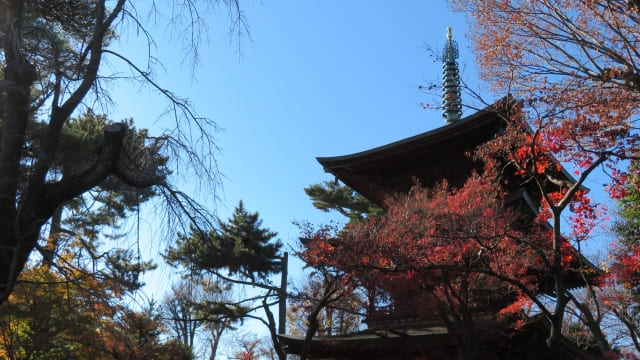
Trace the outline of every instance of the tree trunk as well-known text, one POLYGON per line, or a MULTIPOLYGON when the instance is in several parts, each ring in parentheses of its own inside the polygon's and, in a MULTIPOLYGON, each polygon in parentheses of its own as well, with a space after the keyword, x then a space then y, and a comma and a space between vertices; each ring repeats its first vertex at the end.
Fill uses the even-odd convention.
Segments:
POLYGON ((213 340, 210 341, 210 345, 211 351, 209 358, 209 360, 215 360, 215 358, 220 341, 221 336, 225 328, 223 324, 220 328, 221 329, 212 330, 213 340))
POLYGON ((21 53, 18 30, 21 26, 24 3, 14 0, 0 7, 1 26, 0 33, 4 34, 2 41, 6 66, 4 70, 4 77, 5 83, 2 90, 6 92, 4 99, 5 117, 2 121, 0 144, 0 297, 0 303, 4 302, 15 283, 16 273, 22 269, 21 260, 31 244, 36 240, 38 236, 23 234, 24 230, 16 220, 19 210, 16 206, 20 176, 20 164, 27 123, 30 116, 30 89, 35 80, 36 76, 34 68, 21 53), (28 245, 22 247, 23 242, 28 245))
POLYGON ((45 135, 41 142, 39 151, 29 172, 25 174, 21 168, 24 164, 23 154, 27 125, 32 116, 31 103, 31 89, 38 75, 34 66, 27 61, 28 57, 23 53, 22 24, 25 1, 11 0, 0 5, 0 29, 2 49, 6 64, 0 90, 6 95, 0 98, 3 103, 0 107, 6 110, 0 125, 0 304, 6 301, 39 238, 42 227, 61 204, 87 191, 100 183, 111 173, 120 175, 117 164, 126 127, 122 124, 116 124, 105 127, 105 135, 103 147, 93 166, 81 173, 63 177, 59 182, 49 182, 47 178, 51 169, 51 164, 57 145, 57 141, 62 127, 95 82, 102 52, 103 40, 111 24, 122 10, 125 0, 119 0, 105 19, 105 1, 97 2, 95 6, 96 24, 91 43, 91 49, 86 69, 78 77, 83 80, 63 104, 53 103, 45 135))
POLYGON ((286 360, 286 355, 281 347, 277 336, 276 327, 276 323, 272 312, 271 312, 267 303, 267 299, 271 293, 270 290, 265 296, 262 301, 264 310, 267 317, 269 328, 271 338, 275 349, 278 356, 279 360, 286 360))

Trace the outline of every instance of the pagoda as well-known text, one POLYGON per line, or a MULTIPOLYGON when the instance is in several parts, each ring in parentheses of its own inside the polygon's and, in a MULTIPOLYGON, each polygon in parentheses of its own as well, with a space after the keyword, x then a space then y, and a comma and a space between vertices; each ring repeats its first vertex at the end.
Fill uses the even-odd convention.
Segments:
MULTIPOLYGON (((417 183, 428 188, 444 180, 454 187, 462 186, 473 172, 481 172, 483 164, 469 156, 478 146, 499 136, 505 128, 506 123, 499 113, 499 108, 509 103, 510 99, 504 99, 495 106, 463 117, 458 66, 458 46, 452 38, 451 28, 447 28, 447 41, 442 55, 443 67, 442 114, 445 126, 385 145, 348 155, 316 158, 326 171, 371 201, 383 206, 387 197, 394 194, 407 192, 417 183)), ((368 329, 352 334, 328 337, 314 337, 308 345, 308 357, 314 359, 425 359, 460 359, 454 336, 440 320, 428 314, 416 314, 409 316, 404 313, 368 320, 368 329)), ((476 354, 478 359, 502 360, 521 359, 566 360, 579 359, 581 350, 568 341, 563 341, 551 352, 545 344, 549 326, 543 318, 533 319, 517 330, 508 334, 498 327, 500 323, 495 310, 476 315, 474 324, 479 332, 484 334, 481 347, 476 354)), ((530 213, 532 220, 539 207, 540 192, 536 187, 513 180, 507 200, 508 205, 521 207, 530 213)), ((280 340, 289 354, 301 354, 305 345, 304 337, 280 335, 280 340)), ((566 282, 572 286, 579 286, 579 279, 567 277, 566 282)), ((562 176, 571 182, 571 176, 558 169, 562 176)), ((541 291, 546 292, 542 283, 541 291)))

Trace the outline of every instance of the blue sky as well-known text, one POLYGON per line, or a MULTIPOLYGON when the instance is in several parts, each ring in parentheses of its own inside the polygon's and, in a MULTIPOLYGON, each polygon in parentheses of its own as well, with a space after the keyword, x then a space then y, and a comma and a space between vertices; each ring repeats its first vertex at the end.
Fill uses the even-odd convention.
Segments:
MULTIPOLYGON (((214 119, 224 130, 216 135, 222 151, 217 157, 224 178, 220 202, 216 204, 199 197, 227 219, 240 199, 248 210, 260 212, 264 225, 279 233, 279 239, 294 246, 299 233, 292 220, 323 223, 332 218, 314 208, 303 190, 304 186, 332 179, 315 160, 315 156, 333 156, 357 152, 404 138, 444 124, 439 111, 423 109, 419 103, 433 101, 433 97, 421 93, 417 86, 441 79, 441 64, 431 58, 425 46, 441 49, 446 41, 446 27, 452 25, 455 39, 459 42, 464 79, 474 80, 474 60, 464 37, 465 27, 463 15, 449 12, 445 1, 403 1, 393 3, 379 0, 329 1, 246 1, 241 3, 249 24, 251 40, 244 38, 237 53, 238 43, 228 37, 229 24, 224 10, 206 12, 210 41, 200 48, 200 63, 193 75, 181 47, 163 25, 152 29, 157 43, 156 55, 164 65, 164 71, 157 74, 157 80, 163 86, 191 100, 198 114, 214 119)), ((133 117, 138 127, 149 127, 152 133, 164 125, 156 121, 163 98, 146 89, 121 82, 113 91, 115 106, 111 115, 114 120, 133 117)), ((122 51, 140 60, 147 54, 140 38, 129 35, 121 38, 122 51)), ((140 245, 153 253, 159 249, 157 239, 150 239, 150 243, 140 245)), ((151 295, 159 299, 156 287, 150 287, 151 295)), ((290 270, 294 279, 298 269, 294 268, 290 270)), ((116 61, 112 60, 113 67, 120 68, 116 61)))
MULTIPOLYGON (((242 1, 251 33, 251 41, 245 39, 237 53, 238 44, 228 38, 228 22, 224 10, 207 13, 210 41, 200 48, 201 63, 194 69, 194 77, 180 45, 162 25, 153 29, 158 48, 154 54, 163 62, 164 70, 156 73, 159 84, 190 100, 198 114, 215 120, 224 130, 216 135, 221 151, 217 156, 219 167, 225 176, 220 190, 221 202, 215 203, 203 193, 195 195, 224 219, 229 217, 238 201, 242 199, 247 210, 260 212, 264 225, 277 232, 285 244, 295 246, 299 233, 293 220, 322 224, 334 218, 314 208, 303 190, 304 186, 332 179, 314 159, 318 156, 333 156, 349 154, 389 143, 444 125, 439 110, 424 110, 419 103, 438 100, 419 91, 418 86, 441 80, 441 64, 432 59, 425 47, 442 48, 446 40, 446 26, 453 26, 454 39, 459 43, 463 80, 473 84, 477 82, 474 56, 464 35, 467 30, 463 15, 452 13, 444 1, 406 0, 394 2, 378 0, 292 0, 242 1)), ((112 120, 133 117, 138 127, 147 127, 155 135, 167 124, 158 118, 164 105, 164 99, 147 89, 121 82, 111 90, 115 105, 110 115, 112 120)), ((147 213, 140 227, 140 247, 145 257, 161 264, 162 260, 158 255, 168 241, 153 223, 154 213, 147 213)), ((140 298, 161 300, 177 277, 166 266, 143 278, 148 284, 140 298)), ((124 35, 121 41, 122 52, 144 60, 146 50, 141 39, 124 35)), ((301 262, 292 261, 289 271, 291 285, 302 282, 301 262)), ((244 330, 265 334, 263 326, 246 323, 244 330)), ((596 179, 586 185, 597 192, 601 184, 596 179)), ((193 185, 186 181, 181 187, 188 189, 193 185)), ((110 60, 116 70, 121 66, 114 60, 110 60)), ((495 95, 485 93, 489 100, 495 95)))
MULTIPOLYGON (((244 38, 238 54, 238 43, 230 39, 227 33, 229 25, 224 10, 206 13, 210 41, 200 48, 200 63, 193 74, 180 45, 163 25, 152 29, 158 46, 154 53, 164 65, 164 71, 157 73, 157 80, 162 86, 190 99, 198 114, 215 120, 224 130, 216 135, 221 151, 217 156, 219 167, 225 177, 220 191, 221 201, 216 203, 201 194, 196 196, 224 219, 229 217, 238 201, 242 199, 247 210, 260 212, 264 225, 279 233, 279 238, 286 244, 295 246, 299 234, 292 222, 296 220, 321 224, 335 218, 315 209, 303 190, 304 186, 332 179, 316 161, 314 157, 345 155, 389 143, 444 125, 440 111, 423 109, 419 103, 438 100, 419 91, 418 86, 441 80, 441 64, 434 61, 425 47, 442 48, 446 40, 446 26, 453 26, 454 39, 459 43, 463 79, 470 84, 477 83, 474 57, 464 36, 467 29, 463 15, 452 13, 444 1, 406 0, 394 2, 378 0, 293 0, 242 1, 250 29, 251 40, 244 38)), ((164 126, 164 120, 157 120, 164 105, 162 97, 148 90, 122 82, 112 90, 115 105, 110 116, 114 120, 133 117, 138 127, 148 127, 153 134, 164 126)), ((143 222, 141 249, 151 258, 162 261, 157 255, 167 244, 155 230, 152 220, 143 222)), ((165 268, 146 278, 146 296, 161 300, 172 281, 170 272, 165 268)), ((122 51, 140 60, 147 56, 142 40, 131 35, 121 38, 122 51)), ((289 270, 291 280, 296 283, 301 280, 300 262, 293 262, 289 270)), ((586 185, 593 189, 600 186, 596 181, 586 185)), ((120 69, 120 65, 112 59, 114 69, 120 69)), ((180 186, 189 189, 192 184, 186 182, 180 186)), ((489 101, 495 95, 485 93, 489 101)))

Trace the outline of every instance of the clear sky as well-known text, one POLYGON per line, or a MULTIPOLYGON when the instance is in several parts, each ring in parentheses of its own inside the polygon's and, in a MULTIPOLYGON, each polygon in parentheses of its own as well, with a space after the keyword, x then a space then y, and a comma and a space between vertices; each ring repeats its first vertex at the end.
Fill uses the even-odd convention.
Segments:
MULTIPOLYGON (((229 26, 224 9, 206 14, 210 40, 200 48, 201 61, 193 76, 180 44, 176 44, 163 25, 153 30, 158 47, 154 55, 164 64, 165 72, 158 74, 157 80, 162 86, 190 99, 198 114, 214 119, 224 130, 216 135, 222 152, 216 155, 224 177, 220 203, 214 204, 203 196, 198 199, 217 209, 220 218, 227 219, 240 199, 248 210, 260 212, 264 225, 279 233, 279 238, 286 244, 295 246, 299 234, 292 222, 296 220, 322 224, 333 218, 315 209, 302 189, 308 185, 332 179, 314 159, 318 156, 336 156, 362 151, 408 137, 444 125, 440 111, 422 109, 420 103, 438 100, 420 91, 417 86, 441 81, 441 64, 431 57, 426 46, 441 50, 446 40, 446 26, 452 26, 455 40, 459 43, 462 78, 469 83, 476 83, 475 60, 464 35, 467 30, 463 15, 451 13, 444 0, 404 0, 400 1, 364 0, 266 0, 241 2, 249 24, 251 39, 244 38, 237 53, 238 43, 228 38, 229 26)), ((112 120, 133 117, 138 127, 148 127, 152 134, 164 125, 155 121, 164 105, 160 96, 123 82, 113 88, 115 106, 111 115, 112 120)), ((146 278, 149 283, 146 294, 160 300, 170 287, 171 279, 166 269, 146 278)), ((147 52, 139 38, 124 36, 121 43, 123 52, 143 59, 147 52)), ((140 247, 150 257, 157 256, 167 243, 149 231, 140 247)), ((294 283, 300 280, 300 263, 293 262, 289 270, 294 283)), ((151 223, 144 222, 142 233, 152 229, 151 223)), ((120 69, 118 63, 112 59, 114 69, 120 69)))
MULTIPOLYGON (((441 64, 431 57, 426 46, 441 50, 446 40, 446 26, 452 26, 454 35, 460 46, 460 60, 465 80, 474 81, 474 58, 464 37, 465 30, 464 17, 449 10, 445 1, 410 0, 394 2, 378 0, 310 0, 300 1, 267 0, 241 2, 249 24, 251 39, 243 38, 238 54, 238 43, 228 36, 229 25, 224 10, 205 13, 211 40, 200 48, 200 64, 193 75, 180 46, 163 25, 153 29, 157 47, 155 54, 163 64, 165 71, 158 73, 157 80, 163 86, 190 100, 198 114, 214 119, 224 130, 216 135, 222 152, 218 154, 219 167, 225 176, 220 201, 216 206, 219 217, 227 219, 241 199, 248 210, 260 212, 264 225, 279 233, 279 239, 294 246, 299 233, 292 220, 325 223, 330 217, 314 208, 303 190, 304 186, 332 179, 316 161, 314 157, 342 155, 365 150, 420 133, 444 124, 439 111, 422 109, 420 103, 433 101, 435 97, 423 94, 417 87, 441 79, 441 64)), ((161 96, 124 82, 113 88, 115 106, 110 118, 117 120, 132 116, 138 127, 149 127, 152 133, 164 124, 155 122, 163 106, 161 96)), ((121 51, 138 59, 142 65, 146 50, 139 38, 129 35, 121 38, 121 51)), ((140 245, 154 252, 158 250, 158 239, 152 239, 151 243, 140 245)), ((162 297, 153 286, 150 290, 156 299, 162 297)), ((120 67, 116 60, 110 60, 114 69, 120 67)), ((294 278, 297 271, 295 267, 290 270, 294 278)))

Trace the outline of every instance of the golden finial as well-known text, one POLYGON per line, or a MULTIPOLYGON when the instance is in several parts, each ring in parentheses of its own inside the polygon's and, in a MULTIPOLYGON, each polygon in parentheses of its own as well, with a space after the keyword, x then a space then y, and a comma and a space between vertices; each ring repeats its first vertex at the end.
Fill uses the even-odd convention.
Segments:
POLYGON ((452 28, 453 27, 449 26, 447 28, 447 38, 450 39, 452 38, 452 31, 451 33, 452 28))

